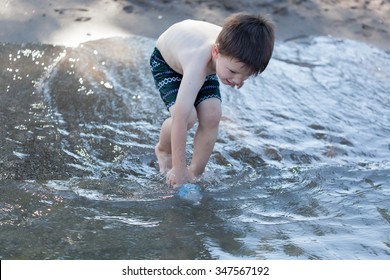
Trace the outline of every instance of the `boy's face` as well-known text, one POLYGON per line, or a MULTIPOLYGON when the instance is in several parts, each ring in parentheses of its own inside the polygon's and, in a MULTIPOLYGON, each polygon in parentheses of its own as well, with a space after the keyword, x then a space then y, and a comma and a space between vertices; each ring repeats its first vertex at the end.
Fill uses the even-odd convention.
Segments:
POLYGON ((220 79, 222 83, 233 87, 237 86, 239 89, 243 84, 243 82, 251 76, 251 75, 245 64, 233 58, 232 58, 218 54, 216 61, 216 73, 220 79))

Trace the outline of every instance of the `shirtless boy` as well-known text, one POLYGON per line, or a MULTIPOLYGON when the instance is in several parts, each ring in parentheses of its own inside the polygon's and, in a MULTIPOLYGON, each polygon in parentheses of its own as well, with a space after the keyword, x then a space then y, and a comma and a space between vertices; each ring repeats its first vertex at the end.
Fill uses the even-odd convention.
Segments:
POLYGON ((229 16, 222 27, 202 21, 187 20, 174 24, 163 33, 158 39, 150 61, 151 69, 156 85, 165 104, 171 116, 162 123, 159 141, 155 147, 155 151, 161 172, 168 172, 166 177, 168 185, 175 187, 198 178, 204 171, 216 141, 221 114, 221 98, 218 79, 225 85, 238 88, 242 87, 245 80, 264 71, 271 57, 274 44, 274 29, 272 23, 264 17, 240 13, 229 16), (186 156, 186 146, 187 130, 193 127, 198 120, 198 127, 194 137, 193 152, 191 164, 187 167, 186 156))

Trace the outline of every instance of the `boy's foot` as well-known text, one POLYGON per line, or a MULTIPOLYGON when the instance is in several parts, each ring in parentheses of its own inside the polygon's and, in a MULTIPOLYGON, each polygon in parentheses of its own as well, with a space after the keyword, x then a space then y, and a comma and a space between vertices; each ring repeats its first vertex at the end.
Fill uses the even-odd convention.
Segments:
POLYGON ((201 175, 196 175, 192 167, 190 166, 189 165, 188 169, 190 181, 190 183, 196 182, 198 179, 199 181, 199 179, 201 175))
POLYGON ((159 166, 160 172, 164 173, 169 171, 172 167, 172 155, 160 150, 158 147, 158 143, 155 148, 155 154, 156 154, 159 166))

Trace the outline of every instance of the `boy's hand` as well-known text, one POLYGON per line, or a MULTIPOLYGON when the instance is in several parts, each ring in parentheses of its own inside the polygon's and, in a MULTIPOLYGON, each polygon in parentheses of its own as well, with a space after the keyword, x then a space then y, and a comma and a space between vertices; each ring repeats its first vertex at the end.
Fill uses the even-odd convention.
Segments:
POLYGON ((171 187, 177 187, 185 183, 189 182, 189 174, 187 168, 181 169, 176 168, 172 168, 172 169, 168 171, 166 178, 167 184, 171 187))

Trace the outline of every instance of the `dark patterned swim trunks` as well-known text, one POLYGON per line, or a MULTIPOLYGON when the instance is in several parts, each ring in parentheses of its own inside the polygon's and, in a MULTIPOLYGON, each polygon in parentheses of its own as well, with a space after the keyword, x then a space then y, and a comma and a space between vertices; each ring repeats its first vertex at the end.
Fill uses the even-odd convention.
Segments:
MULTIPOLYGON (((155 48, 150 60, 150 68, 154 78, 155 83, 166 106, 168 110, 175 103, 181 81, 183 76, 172 69, 170 67, 165 61, 162 56, 159 50, 155 48)), ((221 101, 221 97, 219 87, 219 82, 217 76, 213 74, 206 77, 205 82, 201 88, 196 98, 194 105, 195 107, 205 100, 211 98, 217 98, 221 101)))

